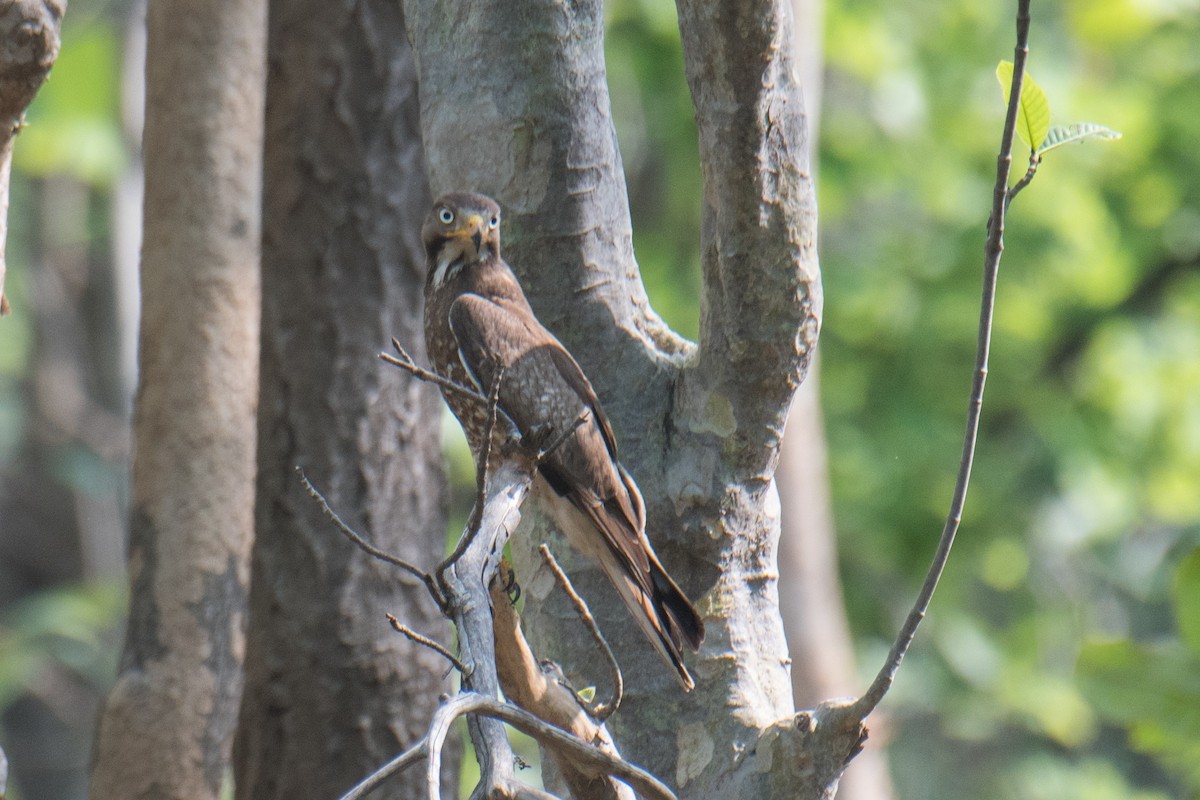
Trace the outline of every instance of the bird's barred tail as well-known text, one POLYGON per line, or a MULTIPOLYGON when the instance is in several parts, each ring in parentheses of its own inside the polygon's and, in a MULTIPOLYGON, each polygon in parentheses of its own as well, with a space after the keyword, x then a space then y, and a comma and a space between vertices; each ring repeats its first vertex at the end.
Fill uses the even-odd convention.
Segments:
POLYGON ((655 592, 655 606, 661 610, 660 616, 677 649, 681 649, 684 642, 694 652, 698 651, 704 637, 704 624, 692 603, 657 562, 651 561, 651 579, 655 592))
POLYGON ((683 661, 683 647, 697 651, 704 636, 704 624, 693 605, 656 560, 652 559, 650 564, 652 589, 650 593, 629 579, 612 581, 632 615, 662 658, 674 669, 678 682, 685 691, 693 690, 695 683, 683 661))

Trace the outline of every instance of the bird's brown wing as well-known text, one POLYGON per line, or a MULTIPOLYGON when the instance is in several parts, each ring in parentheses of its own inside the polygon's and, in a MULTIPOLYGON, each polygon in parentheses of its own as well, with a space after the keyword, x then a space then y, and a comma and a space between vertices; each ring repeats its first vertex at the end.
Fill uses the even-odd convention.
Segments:
POLYGON ((639 493, 617 462, 614 434, 588 379, 565 347, 525 309, 513 303, 498 303, 478 295, 464 294, 454 301, 449 312, 451 329, 458 345, 460 359, 483 393, 490 391, 498 369, 503 369, 497 404, 523 435, 536 431, 552 442, 560 432, 574 425, 585 409, 589 417, 541 465, 542 474, 555 491, 566 497, 595 522, 610 546, 648 591, 652 591, 649 557, 641 541, 644 524, 644 511, 639 493))
POLYGON ((523 435, 538 431, 555 441, 558 433, 573 427, 584 410, 590 414, 538 467, 549 486, 585 516, 603 543, 596 542, 596 556, 631 612, 667 661, 674 666, 686 690, 693 685, 680 653, 684 642, 695 651, 704 637, 704 626, 699 614, 656 557, 646 537, 644 504, 635 483, 617 461, 614 435, 594 391, 581 368, 559 341, 537 321, 529 307, 510 301, 496 302, 478 295, 465 294, 453 301, 448 316, 463 365, 483 393, 491 390, 498 371, 502 368, 497 404, 523 435))

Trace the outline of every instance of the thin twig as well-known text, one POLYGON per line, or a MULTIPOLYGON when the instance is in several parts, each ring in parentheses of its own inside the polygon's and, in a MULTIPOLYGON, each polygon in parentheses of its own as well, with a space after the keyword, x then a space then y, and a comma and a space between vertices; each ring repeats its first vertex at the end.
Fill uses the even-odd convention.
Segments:
POLYGON ((479 392, 417 365, 410 355, 396 339, 392 338, 391 342, 399 354, 399 358, 384 352, 379 353, 379 357, 384 361, 407 371, 419 380, 435 384, 441 388, 477 403, 486 404, 489 400, 479 392))
POLYGON ((339 800, 359 800, 380 786, 384 781, 407 768, 428 755, 428 737, 424 737, 408 750, 394 758, 357 784, 348 792, 340 797, 339 800))
POLYGON ((322 511, 335 525, 344 536, 369 555, 387 563, 397 566, 413 575, 422 581, 440 608, 444 603, 444 599, 431 574, 427 573, 403 559, 379 549, 368 542, 351 528, 331 507, 325 498, 309 480, 301 467, 297 465, 296 470, 306 490, 318 503, 322 511))
POLYGON ((862 719, 874 709, 886 694, 926 612, 946 563, 960 523, 965 502, 978 432, 988 365, 995 293, 1003 243, 1005 212, 1010 195, 1008 184, 1011 168, 1012 148, 1027 57, 1030 20, 1030 0, 1018 0, 1017 32, 1012 83, 998 158, 991 220, 986 243, 976 361, 968 408, 962 455, 950 508, 934 557, 919 594, 894 643, 886 661, 866 693, 853 704, 862 719))
POLYGON ((461 673, 465 672, 466 668, 457 657, 441 644, 420 634, 399 622, 396 617, 389 613, 386 616, 393 629, 414 642, 425 646, 444 657, 461 673))
POLYGON ((611 669, 613 693, 609 703, 593 703, 589 712, 598 722, 604 722, 619 706, 623 697, 623 677, 618 663, 609 645, 585 602, 574 589, 569 579, 559 565, 547 545, 541 544, 538 549, 543 560, 553 573, 559 584, 573 604, 577 614, 603 653, 611 669))
POLYGON ((1040 157, 1036 151, 1031 151, 1029 161, 1029 165, 1026 172, 1022 178, 1007 191, 1005 201, 1005 209, 1008 209, 1016 195, 1020 193, 1025 187, 1029 185, 1035 176, 1041 161, 1040 157))
POLYGON ((583 424, 592 416, 589 408, 585 408, 569 427, 558 433, 556 437, 546 446, 542 447, 538 439, 545 437, 534 437, 531 455, 536 466, 538 465, 565 443, 576 431, 583 424))

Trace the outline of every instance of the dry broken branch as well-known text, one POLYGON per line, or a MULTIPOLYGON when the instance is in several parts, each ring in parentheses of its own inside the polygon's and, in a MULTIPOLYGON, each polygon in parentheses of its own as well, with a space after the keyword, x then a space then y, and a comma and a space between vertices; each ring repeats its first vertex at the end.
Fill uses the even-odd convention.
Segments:
POLYGON ((461 673, 465 668, 449 649, 435 641, 418 633, 400 622, 396 617, 389 613, 386 616, 393 629, 415 643, 425 646, 447 659, 453 667, 461 673))
POLYGON ((389 777, 426 757, 427 784, 430 800, 440 797, 440 752, 453 720, 465 714, 481 768, 481 781, 473 796, 554 797, 520 784, 512 771, 513 758, 501 720, 532 736, 575 769, 577 781, 571 781, 573 796, 581 800, 592 798, 630 799, 627 788, 607 778, 611 775, 635 788, 645 799, 672 800, 675 796, 658 779, 620 759, 606 734, 597 734, 598 725, 577 702, 573 691, 555 681, 546 681, 520 633, 516 616, 503 592, 504 580, 494 580, 504 543, 520 518, 519 510, 533 477, 532 461, 515 453, 500 462, 487 483, 485 507, 469 545, 438 579, 445 592, 446 608, 458 628, 464 691, 443 705, 431 722, 429 736, 357 785, 343 800, 363 797, 389 777), (528 706, 539 711, 539 715, 493 699, 502 687, 499 672, 502 667, 506 675, 503 690, 510 696, 524 698, 528 706), (534 673, 541 678, 541 695, 528 691, 534 673), (521 649, 524 665, 513 671, 511 655, 521 649), (557 717, 567 708, 567 718, 547 720, 539 716, 557 717), (502 647, 496 637, 500 631, 505 638, 502 647))
POLYGON ((502 721, 530 736, 549 748, 560 748, 572 754, 578 766, 614 776, 631 787, 644 800, 677 800, 676 795, 662 782, 644 770, 588 744, 516 706, 476 694, 462 694, 450 701, 438 711, 446 714, 445 725, 462 714, 476 714, 502 721))
POLYGON ((318 503, 326 517, 330 519, 344 536, 367 554, 382 561, 399 567, 422 581, 438 604, 442 605, 441 597, 431 575, 403 559, 376 548, 355 531, 333 510, 324 496, 309 480, 301 467, 297 466, 296 470, 308 494, 318 503))
POLYGON ((610 668, 612 683, 612 697, 608 703, 595 703, 590 710, 591 715, 601 722, 607 719, 620 705, 623 694, 623 677, 618 663, 607 641, 583 599, 577 593, 568 578, 547 546, 543 543, 538 549, 544 561, 571 602, 577 614, 586 627, 604 656, 610 668))
POLYGON ((0 316, 8 313, 9 305, 4 293, 4 282, 6 271, 6 248, 9 189, 14 139, 22 127, 24 113, 49 73, 59 53, 61 20, 66 10, 66 0, 8 0, 0 11, 0 129, 0 316))
POLYGON ((392 338, 391 343, 398 353, 399 357, 383 352, 379 353, 379 358, 408 372, 418 379, 436 385, 441 388, 481 404, 488 404, 488 398, 472 388, 467 387, 417 365, 410 355, 396 338, 392 338))
MULTIPOLYGON (((620 755, 605 726, 591 714, 552 662, 541 662, 535 657, 522 632, 519 618, 502 585, 505 581, 495 581, 492 588, 497 667, 502 689, 508 700, 542 720, 575 736, 581 744, 599 749, 618 759, 620 755)), ((633 800, 629 787, 611 778, 609 773, 580 763, 573 748, 558 747, 544 741, 547 753, 565 782, 574 800, 633 800)))

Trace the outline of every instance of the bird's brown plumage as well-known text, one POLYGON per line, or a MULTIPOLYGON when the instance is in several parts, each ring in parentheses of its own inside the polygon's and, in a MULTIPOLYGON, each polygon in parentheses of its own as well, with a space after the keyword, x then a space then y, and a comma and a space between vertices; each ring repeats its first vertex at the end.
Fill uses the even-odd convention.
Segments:
MULTIPOLYGON (((637 486, 618 461, 615 436, 589 380, 564 346, 537 320, 509 266, 499 256, 499 207, 486 196, 458 193, 439 198, 422 230, 428 260, 425 292, 427 349, 436 371, 454 381, 490 392, 498 371, 502 369, 497 405, 523 436, 535 431, 552 439, 588 412, 585 421, 538 466, 552 514, 573 546, 597 561, 655 648, 671 664, 685 690, 695 685, 682 660, 683 644, 696 651, 704 637, 704 624, 692 605, 660 563, 645 534, 645 511, 637 486)), ((463 426, 474 451, 478 452, 486 427, 486 410, 479 404, 447 392, 446 399, 463 426)))

